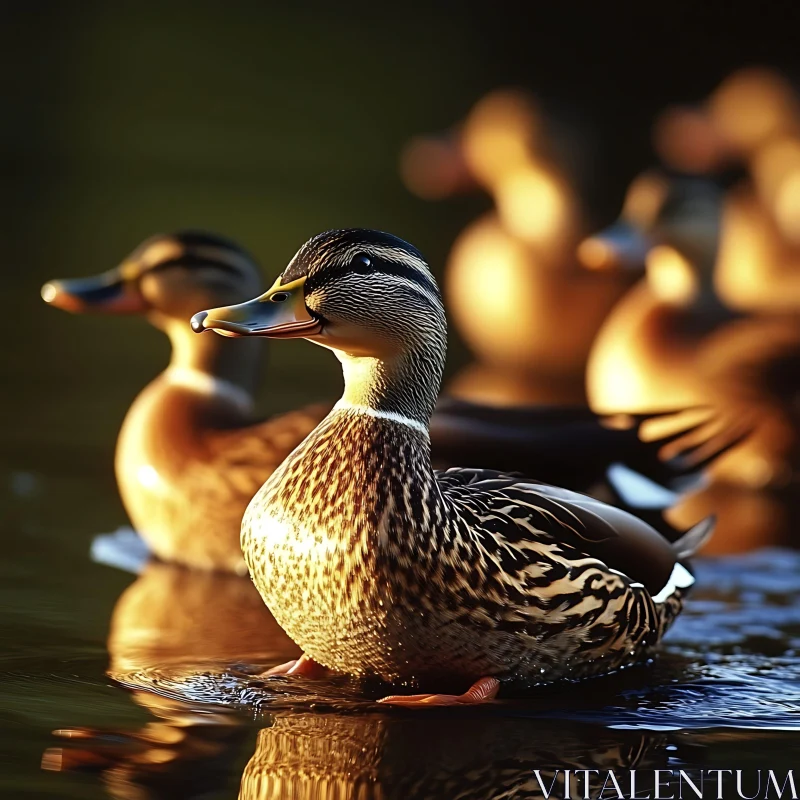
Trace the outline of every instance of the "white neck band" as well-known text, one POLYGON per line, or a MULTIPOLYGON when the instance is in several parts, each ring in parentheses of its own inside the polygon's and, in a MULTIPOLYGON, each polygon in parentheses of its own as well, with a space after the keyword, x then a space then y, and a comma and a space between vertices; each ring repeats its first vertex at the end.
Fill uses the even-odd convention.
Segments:
POLYGON ((410 418, 398 413, 378 410, 364 405, 352 404, 340 399, 333 408, 333 412, 339 411, 343 411, 366 415, 376 418, 390 421, 410 427, 415 430, 429 436, 429 432, 428 425, 418 420, 410 418))

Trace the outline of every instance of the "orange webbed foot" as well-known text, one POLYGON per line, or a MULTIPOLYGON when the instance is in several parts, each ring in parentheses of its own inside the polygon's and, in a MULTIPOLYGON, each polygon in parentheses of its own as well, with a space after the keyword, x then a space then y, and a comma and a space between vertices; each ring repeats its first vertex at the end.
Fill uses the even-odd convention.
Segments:
POLYGON ((323 666, 304 654, 298 659, 292 660, 278 666, 272 668, 263 673, 263 677, 282 676, 298 676, 310 679, 321 679, 329 676, 330 672, 327 668, 323 666))
POLYGON ((476 705, 489 702, 495 699, 499 691, 500 684, 497 679, 490 677, 484 677, 475 682, 468 691, 460 695, 433 694, 403 695, 392 695, 376 701, 382 704, 406 707, 476 705))

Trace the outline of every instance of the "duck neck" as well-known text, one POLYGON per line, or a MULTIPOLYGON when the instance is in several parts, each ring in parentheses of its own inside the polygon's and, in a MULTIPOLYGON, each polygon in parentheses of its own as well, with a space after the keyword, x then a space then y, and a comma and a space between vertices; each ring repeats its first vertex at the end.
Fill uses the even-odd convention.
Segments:
POLYGON ((245 408, 253 405, 263 347, 260 340, 252 338, 236 341, 216 335, 196 335, 184 321, 170 320, 157 326, 165 331, 171 342, 172 352, 167 375, 176 382, 194 386, 199 389, 217 395, 221 398, 227 395, 235 404, 245 408))
POLYGON ((348 408, 360 410, 378 417, 410 422, 414 426, 427 430, 437 398, 441 382, 445 356, 445 342, 441 340, 433 347, 421 347, 404 351, 390 357, 352 356, 337 352, 343 367, 345 390, 336 408, 344 409, 348 408))

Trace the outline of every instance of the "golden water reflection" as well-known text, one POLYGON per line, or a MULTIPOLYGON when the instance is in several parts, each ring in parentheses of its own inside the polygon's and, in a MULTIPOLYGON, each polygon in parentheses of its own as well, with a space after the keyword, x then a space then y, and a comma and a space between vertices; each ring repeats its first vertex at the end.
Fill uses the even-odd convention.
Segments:
POLYGON ((479 716, 433 718, 426 714, 411 717, 298 714, 275 717, 272 726, 259 731, 256 748, 243 773, 239 800, 271 800, 299 798, 378 800, 384 798, 423 799, 542 797, 539 780, 549 789, 555 780, 552 797, 582 796, 575 770, 595 769, 600 771, 663 766, 667 760, 667 741, 664 735, 635 731, 613 731, 589 725, 525 719, 479 716), (564 770, 572 770, 568 780, 570 792, 565 791, 564 770))
POLYGON ((223 573, 195 570, 152 561, 118 600, 112 615, 108 640, 110 661, 109 675, 123 681, 129 674, 160 667, 188 664, 195 670, 199 664, 241 661, 274 664, 297 657, 299 650, 274 620, 249 578, 223 573))

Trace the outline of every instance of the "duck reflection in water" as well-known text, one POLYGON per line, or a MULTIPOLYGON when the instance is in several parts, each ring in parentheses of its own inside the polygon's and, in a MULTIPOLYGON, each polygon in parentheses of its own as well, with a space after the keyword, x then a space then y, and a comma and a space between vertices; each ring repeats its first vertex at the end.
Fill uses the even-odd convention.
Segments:
POLYGON ((510 798, 583 797, 583 780, 575 775, 574 770, 619 770, 619 778, 625 783, 624 770, 663 767, 667 761, 667 737, 649 732, 608 730, 597 726, 528 719, 476 716, 414 718, 376 715, 358 716, 303 714, 276 716, 271 727, 259 731, 255 753, 243 771, 239 800, 274 800, 294 798, 381 800, 389 798, 431 800, 510 798))
POLYGON ((193 708, 177 701, 146 692, 135 692, 133 698, 157 718, 135 731, 83 729, 66 729, 55 733, 65 739, 63 746, 49 748, 42 758, 42 768, 51 771, 96 774, 110 796, 122 800, 171 800, 228 796, 236 781, 235 771, 251 746, 252 733, 239 717, 223 710, 193 708))
POLYGON ((136 672, 148 673, 160 667, 182 665, 195 673, 204 665, 218 666, 239 663, 277 663, 288 654, 299 652, 297 647, 276 623, 249 579, 226 573, 198 571, 159 562, 149 562, 140 576, 119 598, 113 612, 108 640, 110 660, 109 675, 124 683, 136 672))
MULTIPOLYGON (((200 572, 161 563, 149 563, 140 577, 122 594, 113 612, 109 633, 110 677, 135 690, 131 697, 156 718, 134 731, 65 729, 56 733, 66 741, 44 753, 43 765, 47 770, 97 772, 110 796, 117 798, 197 798, 235 789, 238 768, 254 745, 252 718, 223 707, 260 696, 273 701, 287 681, 272 678, 269 689, 245 673, 298 656, 298 649, 278 627, 250 581, 229 574, 200 572), (201 702, 185 703, 187 695, 201 702)), ((547 787, 552 783, 555 769, 600 769, 625 768, 665 760, 663 739, 652 735, 567 724, 508 718, 493 713, 454 719, 427 716, 423 721, 403 716, 357 713, 367 705, 335 698, 336 688, 325 684, 323 701, 329 707, 343 701, 347 714, 279 713, 270 727, 261 730, 241 781, 240 798, 453 797, 465 792, 468 797, 498 797, 513 789, 537 797, 533 769, 539 769, 547 787)), ((309 708, 308 699, 298 695, 296 681, 286 701, 309 708)))
POLYGON ((381 800, 481 798, 584 796, 584 779, 577 770, 598 770, 601 776, 588 796, 597 797, 604 777, 611 769, 623 786, 629 783, 626 770, 641 770, 641 790, 652 789, 652 770, 667 766, 669 741, 665 735, 642 731, 612 730, 591 724, 495 715, 417 716, 352 713, 279 713, 270 718, 271 724, 257 731, 245 719, 229 713, 200 710, 152 695, 147 699, 150 709, 161 719, 136 734, 106 733, 45 755, 45 760, 59 760, 62 769, 98 770, 109 793, 116 798, 190 798, 232 796, 246 752, 252 753, 241 776, 239 800, 287 800, 298 798, 381 800))
POLYGON ((256 671, 297 656, 300 652, 273 619, 250 580, 228 573, 198 571, 159 562, 149 562, 140 576, 122 594, 113 610, 108 639, 109 677, 134 690, 132 698, 158 718, 137 731, 119 732, 68 728, 55 732, 69 744, 46 751, 42 767, 53 770, 99 770, 113 797, 200 797, 219 784, 229 783, 231 767, 249 734, 241 719, 211 705, 196 709, 167 695, 180 696, 182 687, 193 683, 207 689, 222 671, 255 665, 256 671))

